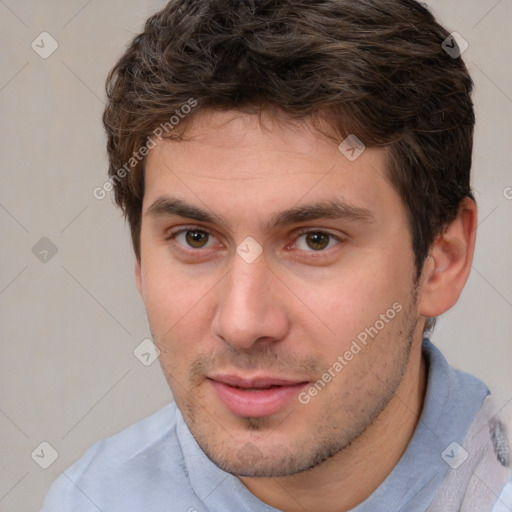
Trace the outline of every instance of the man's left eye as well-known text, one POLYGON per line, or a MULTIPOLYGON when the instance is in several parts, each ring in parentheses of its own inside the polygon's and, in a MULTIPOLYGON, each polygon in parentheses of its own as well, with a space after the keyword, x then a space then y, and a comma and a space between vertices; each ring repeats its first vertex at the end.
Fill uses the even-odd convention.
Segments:
POLYGON ((322 251, 331 247, 339 243, 339 240, 332 234, 320 231, 312 231, 303 234, 298 237, 295 245, 299 250, 312 251, 322 251))

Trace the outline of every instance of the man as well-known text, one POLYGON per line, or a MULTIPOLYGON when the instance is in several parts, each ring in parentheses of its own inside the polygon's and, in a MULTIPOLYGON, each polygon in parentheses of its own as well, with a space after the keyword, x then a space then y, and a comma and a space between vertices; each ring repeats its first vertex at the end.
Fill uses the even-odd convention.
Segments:
POLYGON ((47 498, 43 511, 358 511, 512 511, 511 462, 505 411, 496 411, 484 383, 451 367, 425 336, 437 317, 455 304, 468 277, 474 252, 477 210, 469 187, 474 116, 471 98, 472 83, 454 40, 423 5, 411 0, 172 0, 162 11, 151 17, 112 71, 107 81, 108 102, 104 117, 108 140, 110 186, 129 223, 136 257, 136 277, 162 367, 176 402, 111 438, 98 443, 58 479, 47 498))

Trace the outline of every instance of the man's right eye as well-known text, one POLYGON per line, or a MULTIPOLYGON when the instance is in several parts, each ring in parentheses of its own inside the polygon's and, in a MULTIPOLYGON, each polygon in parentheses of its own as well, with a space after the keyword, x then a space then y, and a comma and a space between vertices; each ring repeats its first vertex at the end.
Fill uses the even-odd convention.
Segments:
POLYGON ((175 240, 181 246, 186 249, 192 249, 195 250, 208 248, 215 244, 215 238, 209 233, 203 230, 187 228, 176 231, 167 236, 167 240, 175 240))

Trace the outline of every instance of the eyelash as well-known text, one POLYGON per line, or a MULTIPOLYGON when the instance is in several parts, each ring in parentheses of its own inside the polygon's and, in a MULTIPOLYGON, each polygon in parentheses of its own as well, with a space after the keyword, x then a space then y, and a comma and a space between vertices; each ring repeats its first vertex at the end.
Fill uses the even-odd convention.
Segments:
MULTIPOLYGON (((301 228, 295 235, 295 239, 294 243, 296 243, 299 238, 310 233, 319 233, 327 235, 330 239, 334 239, 337 243, 333 246, 326 249, 305 251, 301 251, 305 253, 310 253, 305 257, 312 258, 320 258, 330 251, 334 247, 335 247, 344 240, 343 238, 325 230, 308 228, 301 228)), ((170 241, 175 239, 179 235, 188 231, 196 231, 204 233, 211 237, 216 238, 212 233, 203 227, 190 225, 179 228, 165 236, 165 241, 170 241)), ((201 249, 186 248, 177 242, 176 243, 182 251, 194 256, 201 257, 201 249)))

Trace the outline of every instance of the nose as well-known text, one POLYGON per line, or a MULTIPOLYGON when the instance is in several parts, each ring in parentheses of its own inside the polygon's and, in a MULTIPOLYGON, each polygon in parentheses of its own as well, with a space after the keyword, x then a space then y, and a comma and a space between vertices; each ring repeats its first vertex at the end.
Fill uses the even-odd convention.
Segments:
POLYGON ((212 324, 213 334, 237 350, 244 351, 250 350, 254 344, 272 344, 286 337, 289 327, 289 321, 285 301, 285 288, 273 272, 267 265, 263 255, 251 263, 245 261, 236 254, 233 265, 226 278, 221 281, 218 302, 212 324))

